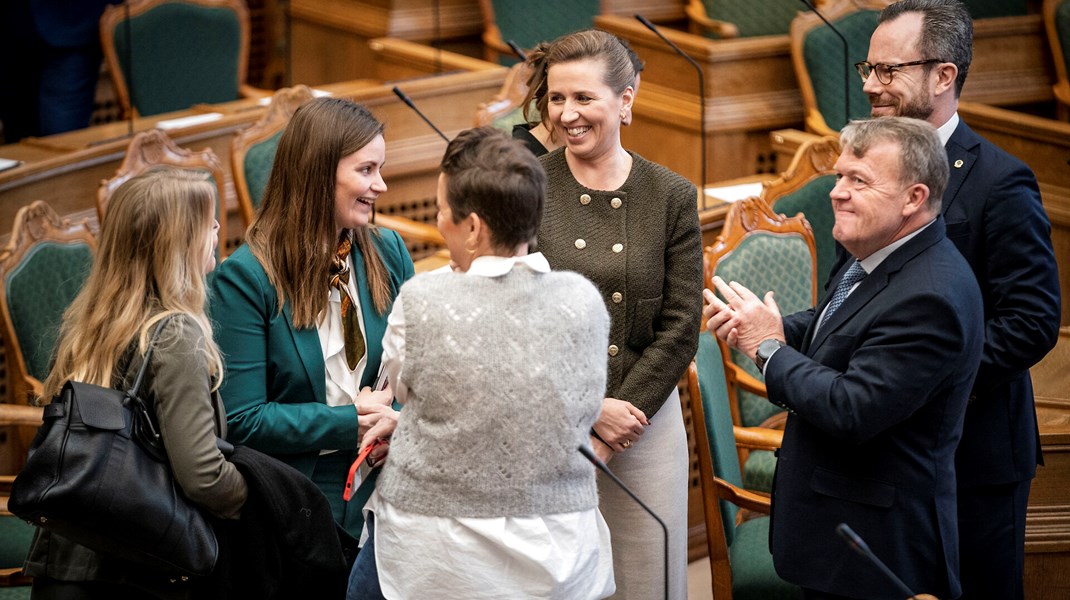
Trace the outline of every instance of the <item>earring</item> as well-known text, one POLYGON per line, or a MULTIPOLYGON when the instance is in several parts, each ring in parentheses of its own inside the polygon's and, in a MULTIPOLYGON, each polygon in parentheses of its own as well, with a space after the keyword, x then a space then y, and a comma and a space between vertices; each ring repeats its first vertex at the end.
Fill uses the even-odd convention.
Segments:
POLYGON ((626 112, 622 110, 620 113, 620 119, 623 123, 626 119, 626 112))

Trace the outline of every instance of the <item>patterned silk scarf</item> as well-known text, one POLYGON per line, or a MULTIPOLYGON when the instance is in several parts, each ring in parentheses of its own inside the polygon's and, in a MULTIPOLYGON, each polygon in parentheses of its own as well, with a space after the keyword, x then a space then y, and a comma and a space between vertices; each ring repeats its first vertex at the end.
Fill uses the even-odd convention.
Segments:
POLYGON ((330 287, 338 289, 340 293, 341 303, 341 317, 343 328, 346 360, 350 370, 355 370, 366 351, 365 342, 360 328, 359 317, 349 294, 348 285, 350 278, 350 271, 347 261, 351 248, 351 241, 347 235, 340 243, 332 264, 329 282, 330 287))

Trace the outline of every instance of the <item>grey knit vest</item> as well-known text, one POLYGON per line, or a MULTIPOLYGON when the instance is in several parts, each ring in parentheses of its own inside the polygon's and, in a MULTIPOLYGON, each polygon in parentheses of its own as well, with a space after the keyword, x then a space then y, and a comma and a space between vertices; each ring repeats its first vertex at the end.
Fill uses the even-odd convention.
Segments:
POLYGON ((405 358, 401 378, 408 388, 408 397, 392 440, 390 454, 376 487, 383 498, 402 510, 433 516, 466 517, 532 516, 570 512, 596 507, 598 501, 593 468, 578 452, 600 410, 605 386, 609 319, 597 289, 580 275, 563 271, 541 274, 519 265, 503 276, 494 278, 453 273, 418 276, 404 285, 399 295, 405 311, 405 358))

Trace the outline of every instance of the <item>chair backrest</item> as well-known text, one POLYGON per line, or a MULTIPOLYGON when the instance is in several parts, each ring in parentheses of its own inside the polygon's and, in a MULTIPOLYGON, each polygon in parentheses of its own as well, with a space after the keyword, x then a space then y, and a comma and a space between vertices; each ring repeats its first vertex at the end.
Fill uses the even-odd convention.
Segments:
POLYGON ((501 130, 511 134, 513 125, 526 122, 523 112, 523 103, 528 92, 528 82, 531 72, 530 66, 525 63, 517 63, 511 67, 498 93, 489 100, 478 105, 474 122, 476 127, 491 125, 501 130))
POLYGON ((834 215, 831 204, 830 193, 836 182, 834 166, 840 152, 839 142, 837 136, 828 136, 820 140, 809 141, 800 146, 788 168, 777 179, 763 183, 762 198, 778 213, 789 217, 801 213, 809 223, 814 235, 816 254, 816 279, 819 285, 826 281, 836 258, 836 243, 832 236, 832 228, 834 224, 834 215))
POLYGON ((280 138, 293 114, 300 106, 314 98, 312 90, 303 84, 289 88, 284 88, 276 91, 264 115, 253 125, 235 135, 231 142, 231 166, 233 181, 245 227, 251 223, 254 213, 259 206, 270 175, 280 138))
POLYGON ((962 0, 964 4, 973 18, 977 19, 1024 15, 1028 13, 1026 0, 962 0))
POLYGON ((800 10, 806 10, 805 6, 796 0, 692 0, 692 4, 700 5, 708 18, 733 24, 738 32, 738 37, 747 37, 771 35, 787 35, 791 21, 800 10))
POLYGON ((848 117, 844 103, 844 90, 846 85, 849 94, 850 112, 849 118, 864 118, 870 116, 870 105, 853 64, 867 59, 870 38, 877 25, 880 10, 891 0, 831 0, 821 7, 822 15, 834 24, 847 41, 847 56, 845 61, 843 41, 813 12, 800 13, 791 23, 790 40, 792 59, 803 102, 806 126, 809 131, 823 135, 835 134, 846 124, 848 117))
POLYGON ((16 215, 10 242, 0 253, 0 311, 3 315, 7 345, 8 368, 12 370, 12 384, 22 389, 15 390, 11 397, 17 403, 26 404, 27 394, 39 394, 41 381, 47 376, 63 314, 82 286, 89 273, 96 247, 95 239, 86 222, 72 223, 62 218, 45 202, 38 201, 20 209, 16 215))
MULTIPOLYGON (((106 217, 108 200, 120 185, 131 178, 159 165, 167 165, 208 172, 217 191, 217 221, 219 222, 221 235, 227 235, 225 179, 224 171, 220 161, 213 151, 209 148, 196 152, 180 147, 162 130, 155 129, 137 133, 129 145, 125 157, 115 175, 102 181, 98 189, 96 210, 101 224, 106 217)), ((225 256, 224 244, 220 243, 217 249, 217 259, 225 256)))
POLYGON ((1070 114, 1070 53, 1070 0, 1045 0, 1043 6, 1043 14, 1049 45, 1052 51, 1055 68, 1056 81, 1053 85, 1053 91, 1060 106, 1060 117, 1065 120, 1070 114))
POLYGON ((502 64, 513 64, 518 60, 505 42, 511 40, 521 48, 529 49, 544 41, 550 41, 564 34, 592 27, 595 16, 600 13, 600 0, 543 0, 539 2, 519 2, 515 0, 480 0, 484 25, 483 41, 491 51, 499 56, 487 56, 488 60, 496 60, 502 64))
POLYGON ((102 46, 121 104, 126 112, 132 108, 144 116, 184 109, 198 103, 218 103, 237 99, 246 75, 250 30, 248 10, 242 0, 128 0, 125 4, 108 6, 100 21, 102 46))
MULTIPOLYGON (((722 233, 704 252, 704 280, 707 287, 713 289, 713 278, 716 274, 726 281, 737 281, 761 297, 771 290, 783 315, 811 308, 817 301, 816 254, 813 234, 809 224, 802 216, 785 217, 774 212, 763 199, 754 197, 733 203, 728 213, 722 233)), ((729 396, 733 401, 734 421, 741 426, 757 426, 781 410, 766 400, 730 385, 729 396)), ((753 362, 744 355, 719 342, 725 359, 760 381, 761 374, 753 362)))
POLYGON ((23 598, 30 598, 30 586, 32 582, 31 578, 22 574, 22 567, 29 551, 36 527, 24 520, 6 513, 6 506, 4 512, 0 512, 0 598, 8 599, 23 598))

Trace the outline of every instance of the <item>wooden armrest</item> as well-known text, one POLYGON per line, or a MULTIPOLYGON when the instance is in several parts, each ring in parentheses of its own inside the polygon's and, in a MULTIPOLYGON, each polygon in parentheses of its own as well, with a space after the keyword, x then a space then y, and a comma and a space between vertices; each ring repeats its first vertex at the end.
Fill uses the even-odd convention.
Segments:
POLYGON ((714 482, 717 489, 717 496, 727 500, 740 507, 749 510, 765 514, 769 514, 771 501, 769 497, 737 487, 719 478, 714 478, 714 482))
POLYGON ((782 430, 769 429, 758 427, 745 427, 733 426, 734 436, 738 447, 754 450, 767 450, 772 451, 781 447, 784 433, 782 430))
POLYGON ((768 397, 765 384, 754 377, 737 365, 729 363, 731 373, 729 375, 737 386, 744 390, 764 397, 768 397))
POLYGON ((11 587, 28 586, 32 584, 32 578, 24 574, 21 567, 13 568, 0 568, 0 587, 11 587))
POLYGON ((766 429, 783 431, 785 429, 787 416, 788 414, 786 410, 772 415, 760 424, 759 427, 766 429))
POLYGON ((423 242, 439 246, 445 246, 445 240, 436 227, 404 217, 377 213, 374 221, 376 225, 394 230, 406 240, 423 242))
POLYGON ((239 94, 244 98, 255 98, 272 97, 275 91, 255 87, 247 84, 241 84, 239 87, 239 94))
POLYGON ((43 408, 38 406, 30 406, 4 403, 0 403, 0 425, 35 426, 40 426, 43 422, 43 408))
POLYGON ((700 34, 704 31, 708 31, 715 34, 720 38, 734 38, 739 37, 738 27, 734 24, 726 21, 712 19, 707 16, 705 9, 700 0, 692 0, 685 8, 685 12, 690 20, 692 33, 700 34))

